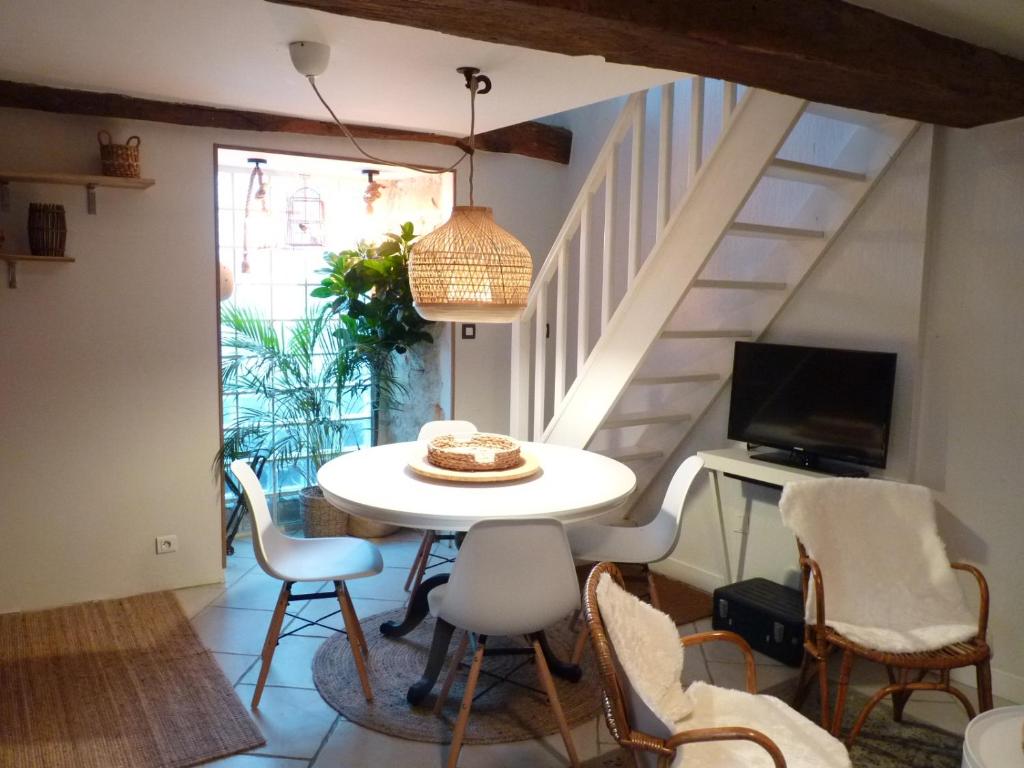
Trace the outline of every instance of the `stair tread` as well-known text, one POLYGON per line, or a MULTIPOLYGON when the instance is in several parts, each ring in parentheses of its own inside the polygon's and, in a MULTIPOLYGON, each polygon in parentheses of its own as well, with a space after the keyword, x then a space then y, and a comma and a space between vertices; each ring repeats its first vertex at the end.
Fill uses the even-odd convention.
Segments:
POLYGON ((864 182, 868 179, 865 174, 847 170, 780 158, 775 158, 765 170, 765 175, 774 178, 820 184, 831 184, 839 182, 864 182))
POLYGON ((602 429, 615 428, 625 426, 631 426, 688 420, 692 418, 689 413, 672 411, 644 411, 640 412, 629 412, 612 415, 601 425, 602 429))
POLYGON ((710 329, 710 330, 674 331, 673 330, 663 331, 659 336, 664 339, 686 339, 717 338, 750 338, 754 336, 753 331, 742 329, 710 329))
POLYGON ((721 380, 721 375, 716 373, 702 373, 698 374, 688 374, 657 376, 643 376, 634 378, 630 383, 634 385, 644 386, 680 383, 705 382, 716 381, 721 380))
POLYGON ((727 231, 731 234, 742 236, 767 237, 789 239, 823 239, 825 235, 824 231, 782 226, 742 222, 734 222, 727 231))
POLYGON ((693 287, 697 288, 716 289, 739 290, 756 290, 779 291, 784 290, 788 287, 786 282, 731 280, 699 279, 694 281, 693 287))
POLYGON ((634 446, 633 447, 623 448, 603 452, 604 455, 621 462, 640 461, 661 458, 665 455, 664 451, 644 449, 634 446))

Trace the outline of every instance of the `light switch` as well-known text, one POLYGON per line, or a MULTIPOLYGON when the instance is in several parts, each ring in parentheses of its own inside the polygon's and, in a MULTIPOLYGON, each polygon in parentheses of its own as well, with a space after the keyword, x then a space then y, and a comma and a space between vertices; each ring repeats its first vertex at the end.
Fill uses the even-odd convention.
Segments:
POLYGON ((476 327, 475 323, 464 323, 461 327, 461 338, 472 340, 476 338, 476 327))

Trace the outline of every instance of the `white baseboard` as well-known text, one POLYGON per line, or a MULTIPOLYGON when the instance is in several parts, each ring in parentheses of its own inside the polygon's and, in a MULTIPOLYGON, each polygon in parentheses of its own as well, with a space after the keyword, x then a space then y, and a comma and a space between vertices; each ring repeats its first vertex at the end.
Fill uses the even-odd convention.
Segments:
POLYGON ((688 584, 704 591, 711 592, 716 588, 727 583, 723 575, 712 572, 699 568, 677 559, 671 557, 652 565, 652 570, 688 584))
MULTIPOLYGON (((727 583, 724 575, 706 570, 674 558, 669 558, 651 566, 653 570, 708 592, 727 583)), ((1024 703, 1024 677, 993 667, 992 672, 993 693, 997 696, 1018 703, 1024 703)), ((951 671, 951 678, 958 683, 975 687, 976 679, 974 667, 951 671)))

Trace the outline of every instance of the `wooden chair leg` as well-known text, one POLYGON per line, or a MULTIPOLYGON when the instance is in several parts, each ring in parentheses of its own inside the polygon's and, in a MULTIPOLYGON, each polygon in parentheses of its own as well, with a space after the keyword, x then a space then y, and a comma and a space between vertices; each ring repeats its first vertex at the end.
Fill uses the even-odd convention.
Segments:
POLYGON ((979 707, 979 712, 984 712, 993 708, 993 699, 990 663, 990 659, 986 659, 976 665, 976 671, 979 707))
POLYGON ((842 721, 850 680, 854 658, 854 654, 849 650, 844 650, 838 687, 836 695, 835 708, 832 722, 831 731, 832 735, 838 737, 841 730, 842 721))
POLYGON ((589 637, 589 627, 584 623, 579 630, 576 639, 572 653, 571 660, 572 664, 578 666, 581 661, 586 649, 589 637))
POLYGON ((534 651, 538 676, 542 685, 546 691, 550 705, 553 711, 566 748, 570 764, 575 768, 580 764, 568 724, 564 715, 553 679, 551 675, 540 644, 535 638, 532 643, 534 651))
POLYGON ((656 585, 654 572, 646 564, 645 566, 650 600, 650 604, 657 609, 662 611, 660 599, 656 585))
POLYGON ((426 569, 429 563, 430 556, 436 536, 435 531, 426 531, 424 538, 424 544, 423 555, 419 563, 413 583, 411 592, 416 592, 424 577, 426 569))
POLYGON ((805 650, 802 660, 800 673, 798 677, 797 685, 792 697, 791 704, 792 708, 799 711, 805 700, 810 687, 810 684, 814 677, 816 668, 814 658, 810 653, 805 650))
POLYGON ((365 697, 368 702, 373 702, 373 694, 365 661, 364 641, 355 611, 343 582, 335 582, 336 591, 352 653, 365 697))
POLYGON ((434 706, 433 712, 435 716, 440 716, 449 694, 451 688, 456 677, 467 648, 470 634, 467 630, 462 635, 454 655, 450 659, 450 665, 448 673, 441 688, 434 706))
POLYGON ((360 643, 364 658, 369 656, 369 649, 362 626, 358 619, 354 606, 352 602, 350 593, 345 582, 342 582, 342 588, 344 593, 344 597, 352 614, 356 619, 354 626, 356 632, 360 643))
POLYGON ((821 727, 826 730, 830 729, 828 699, 828 654, 823 651, 819 651, 819 655, 817 663, 819 682, 820 703, 821 711, 820 719, 821 727))
POLYGON ((410 567, 404 586, 406 592, 410 591, 414 579, 419 570, 421 558, 423 558, 429 532, 424 532, 421 538, 420 544, 413 562, 410 567))
POLYGON ((479 678, 480 670, 485 652, 484 643, 480 642, 478 646, 471 665, 458 717, 454 727, 447 764, 448 768, 456 768, 471 709, 476 686, 479 678))
POLYGON ((258 708, 270 668, 272 660, 278 641, 290 595, 292 583, 288 582, 283 582, 268 629, 262 653, 262 662, 256 686, 251 702, 252 709, 258 708))

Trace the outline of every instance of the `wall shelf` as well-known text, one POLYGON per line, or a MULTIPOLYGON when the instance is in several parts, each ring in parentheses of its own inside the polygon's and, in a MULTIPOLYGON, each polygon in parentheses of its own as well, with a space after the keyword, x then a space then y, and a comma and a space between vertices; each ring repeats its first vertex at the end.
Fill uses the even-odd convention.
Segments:
POLYGON ((0 210, 8 211, 10 207, 9 183, 36 183, 83 186, 87 193, 87 210, 89 214, 96 214, 95 188, 100 187, 141 190, 155 185, 155 179, 105 176, 99 175, 40 172, 14 172, 0 171, 0 210))
POLYGON ((17 283, 16 266, 19 261, 46 262, 57 264, 65 264, 75 262, 75 258, 71 257, 40 256, 24 254, 8 254, 0 253, 0 259, 7 263, 8 288, 17 288, 17 283))

